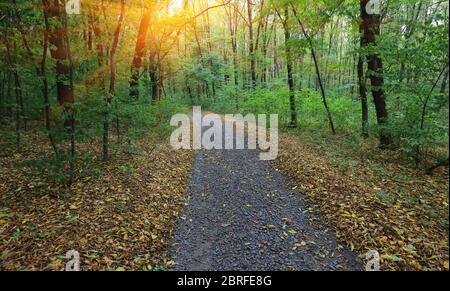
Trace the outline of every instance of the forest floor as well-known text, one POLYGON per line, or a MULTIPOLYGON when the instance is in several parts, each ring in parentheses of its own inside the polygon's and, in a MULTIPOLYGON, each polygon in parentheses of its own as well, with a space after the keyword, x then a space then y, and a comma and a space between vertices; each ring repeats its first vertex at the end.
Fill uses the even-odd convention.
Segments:
POLYGON ((355 254, 364 261, 367 251, 376 251, 380 254, 382 270, 449 270, 448 227, 448 182, 448 167, 439 169, 433 176, 427 175, 399 152, 378 150, 375 139, 366 140, 354 139, 345 135, 338 136, 302 131, 294 131, 280 136, 280 155, 273 165, 258 160, 256 151, 212 151, 199 153, 194 164, 194 171, 186 198, 186 210, 177 222, 178 227, 171 252, 175 261, 174 270, 300 270, 359 269, 355 254))
POLYGON ((378 251, 381 257, 381 270, 449 270, 449 247, 448 243, 449 227, 449 174, 448 167, 439 168, 432 177, 423 170, 416 168, 413 162, 397 151, 385 151, 377 149, 376 140, 355 139, 345 135, 332 136, 318 132, 309 132, 305 130, 297 130, 280 136, 280 154, 276 162, 278 169, 292 177, 291 186, 305 194, 306 200, 316 206, 324 221, 330 222, 336 229, 337 239, 359 253, 361 257, 369 250, 378 251))
POLYGON ((186 271, 232 271, 305 270, 363 270, 362 264, 355 254, 336 242, 336 238, 332 229, 317 219, 314 209, 307 204, 302 194, 289 186, 288 177, 277 171, 270 161, 260 161, 258 150, 213 150, 198 152, 193 167, 193 172, 189 187, 185 197, 186 203, 185 210, 179 218, 171 251, 175 264, 172 269, 186 271))
MULTIPOLYGON (((187 185, 193 159, 193 152, 187 151, 174 153, 166 138, 161 142, 161 138, 154 134, 147 135, 140 141, 133 144, 135 149, 133 154, 122 150, 114 149, 112 160, 105 165, 99 158, 93 160, 87 169, 98 168, 97 176, 91 175, 80 176, 71 187, 63 187, 47 181, 32 173, 31 168, 19 165, 25 160, 32 160, 51 155, 47 140, 41 135, 28 132, 22 137, 26 140, 20 154, 1 146, 0 157, 0 270, 63 270, 67 261, 65 255, 70 250, 77 250, 80 254, 82 270, 155 270, 166 269, 171 263, 167 256, 167 246, 172 234, 174 221, 178 213, 182 208, 182 197, 187 185), (42 149, 46 149, 46 153, 42 154, 42 149)), ((95 153, 95 157, 101 157, 98 140, 90 143, 80 144, 78 149, 95 153)))
POLYGON ((64 256, 69 249, 79 251, 83 270, 347 270, 362 269, 364 254, 371 249, 381 253, 381 270, 448 270, 448 182, 448 168, 441 168, 431 177, 415 167, 398 152, 377 150, 374 141, 351 140, 346 136, 333 137, 304 131, 296 131, 280 135, 280 156, 274 163, 259 161, 257 151, 182 151, 174 153, 166 139, 152 133, 133 145, 135 151, 114 148, 112 162, 102 164, 97 140, 79 145, 79 150, 94 153, 96 158, 86 167, 94 171, 82 174, 70 188, 51 184, 22 161, 41 159, 51 154, 46 138, 34 132, 24 132, 22 153, 18 154, 9 146, 0 143, 0 270, 62 270, 67 260, 64 256))

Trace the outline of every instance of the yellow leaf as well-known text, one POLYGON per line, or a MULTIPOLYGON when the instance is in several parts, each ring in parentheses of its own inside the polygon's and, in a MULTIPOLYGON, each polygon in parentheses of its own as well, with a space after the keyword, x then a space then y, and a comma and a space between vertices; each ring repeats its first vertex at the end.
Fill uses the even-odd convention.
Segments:
POLYGON ((85 245, 87 243, 87 239, 85 238, 81 238, 80 240, 80 244, 83 245, 85 245))
POLYGON ((417 262, 415 261, 414 260, 411 264, 414 268, 418 270, 422 270, 423 267, 417 262))

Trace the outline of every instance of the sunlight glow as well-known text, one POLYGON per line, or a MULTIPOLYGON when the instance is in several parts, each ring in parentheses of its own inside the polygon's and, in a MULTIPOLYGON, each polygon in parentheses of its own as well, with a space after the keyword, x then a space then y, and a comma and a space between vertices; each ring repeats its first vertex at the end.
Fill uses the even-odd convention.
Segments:
POLYGON ((169 9, 169 14, 171 15, 175 14, 181 10, 182 10, 183 6, 183 0, 172 0, 169 9))

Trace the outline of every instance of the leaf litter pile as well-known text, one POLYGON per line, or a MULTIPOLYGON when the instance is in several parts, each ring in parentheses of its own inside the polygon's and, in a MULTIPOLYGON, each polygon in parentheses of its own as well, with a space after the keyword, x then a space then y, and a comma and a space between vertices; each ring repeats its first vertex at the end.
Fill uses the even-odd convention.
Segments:
MULTIPOLYGON (((360 254, 361 258, 370 250, 377 250, 381 256, 381 270, 449 270, 448 228, 448 167, 436 172, 434 176, 429 176, 398 161, 397 153, 377 151, 370 157, 363 154, 354 161, 337 161, 330 155, 326 156, 328 145, 319 146, 313 143, 309 143, 291 135, 282 135, 280 139, 280 154, 277 163, 277 168, 293 177, 293 185, 305 194, 308 200, 317 206, 326 221, 331 222, 337 231, 338 239, 360 254)), ((362 153, 369 153, 363 148, 362 153)))
POLYGON ((31 169, 16 166, 21 160, 34 158, 39 154, 36 149, 41 142, 43 148, 46 141, 36 141, 31 144, 35 145, 21 152, 28 154, 1 154, 0 162, 0 270, 63 270, 67 261, 64 257, 69 250, 77 250, 80 254, 82 270, 154 270, 167 268, 171 262, 166 258, 167 246, 172 235, 174 221, 182 206, 182 195, 187 185, 193 159, 193 153, 188 151, 174 152, 167 141, 161 142, 148 136, 134 146, 139 149, 139 154, 117 153, 112 161, 102 167, 99 177, 86 177, 75 182, 70 188, 54 186, 36 177, 28 175, 31 169))

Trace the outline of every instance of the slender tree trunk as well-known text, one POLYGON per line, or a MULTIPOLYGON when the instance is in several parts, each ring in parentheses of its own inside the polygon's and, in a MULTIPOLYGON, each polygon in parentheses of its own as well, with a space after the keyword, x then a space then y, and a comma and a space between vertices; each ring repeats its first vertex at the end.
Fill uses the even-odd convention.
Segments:
MULTIPOLYGON (((266 63, 267 53, 268 53, 268 49, 270 38, 268 35, 268 16, 266 19, 263 36, 263 59, 262 63, 263 69, 261 80, 264 87, 268 86, 267 85, 268 77, 268 67, 266 63)), ((275 24, 274 22, 272 25, 271 33, 272 32, 275 24)))
MULTIPOLYGON (((433 84, 431 89, 423 101, 422 108, 422 110, 420 122, 420 129, 423 130, 425 129, 425 124, 427 113, 428 105, 434 91, 442 77, 445 73, 449 64, 448 62, 447 62, 441 71, 438 77, 434 83, 433 84)), ((417 145, 415 149, 416 154, 415 158, 416 162, 416 166, 418 166, 421 160, 422 151, 420 145, 417 145)))
POLYGON ((364 30, 362 22, 360 24, 360 51, 358 59, 357 69, 359 89, 359 93, 361 102, 362 110, 362 135, 365 139, 369 137, 369 127, 368 129, 369 122, 368 101, 367 97, 366 78, 364 71, 364 61, 365 57, 363 55, 364 44, 363 33, 364 30))
POLYGON ((421 117, 420 128, 423 129, 425 128, 425 121, 427 113, 427 109, 430 99, 431 98, 434 91, 442 77, 448 69, 449 63, 447 62, 444 67, 441 71, 436 81, 434 82, 432 87, 430 91, 426 97, 423 102, 422 112, 421 117))
POLYGON ((20 107, 21 101, 21 90, 19 78, 19 77, 16 71, 14 74, 15 93, 16 99, 16 148, 19 153, 21 149, 20 145, 21 139, 20 127, 21 127, 20 119, 21 121, 20 111, 21 113, 20 107))
POLYGON ((358 60, 358 70, 357 68, 358 73, 359 93, 361 101, 362 111, 362 135, 365 139, 369 137, 369 131, 368 124, 369 120, 368 111, 368 104, 366 87, 366 83, 364 71, 364 63, 363 58, 361 55, 358 60))
POLYGON ((447 89, 447 86, 449 78, 449 68, 448 65, 444 74, 444 77, 441 84, 440 93, 442 96, 446 96, 445 95, 447 89))
POLYGON ((293 74, 293 67, 292 54, 290 46, 291 33, 289 23, 289 10, 286 8, 284 11, 285 20, 284 18, 283 22, 285 37, 285 44, 286 60, 288 79, 289 95, 290 101, 291 119, 290 128, 297 128, 298 124, 298 116, 296 107, 295 94, 295 88, 293 74))
POLYGON ((157 55, 157 80, 158 84, 157 89, 157 100, 160 101, 163 95, 164 91, 164 75, 162 62, 161 57, 159 52, 157 55))
POLYGON ((16 145, 16 149, 19 153, 21 149, 20 145, 21 141, 21 114, 20 110, 21 106, 20 107, 21 101, 21 93, 22 95, 20 84, 19 76, 17 72, 16 51, 14 50, 15 54, 13 58, 12 51, 13 47, 15 50, 15 43, 13 46, 10 42, 8 38, 10 36, 6 35, 4 37, 5 41, 6 51, 6 59, 10 70, 14 80, 15 104, 15 123, 16 145))
POLYGON ((234 87, 235 85, 234 91, 236 107, 236 110, 239 110, 239 99, 237 91, 239 87, 239 76, 237 54, 237 38, 236 34, 238 27, 238 4, 237 0, 235 1, 227 12, 228 12, 228 22, 230 33, 231 38, 232 56, 233 60, 234 80, 234 87))
MULTIPOLYGON (((49 98, 49 91, 48 80, 46 71, 46 67, 48 50, 48 31, 44 29, 43 46, 42 56, 35 68, 36 73, 38 77, 42 80, 42 87, 41 89, 43 98, 44 108, 44 112, 45 126, 50 143, 54 151, 55 155, 58 155, 58 150, 51 129, 50 105, 49 98)), ((22 38, 23 44, 31 60, 37 60, 31 48, 26 36, 26 33, 19 24, 18 28, 21 34, 22 38)), ((49 27, 48 18, 47 16, 44 16, 45 27, 49 27)), ((16 17, 19 23, 21 19, 19 12, 16 8, 16 17)), ((14 5, 17 5, 16 1, 13 0, 14 5)), ((46 13, 45 9, 43 13, 46 13)))
POLYGON ((43 95, 44 108, 45 116, 45 125, 50 143, 54 151, 55 155, 58 155, 58 151, 54 137, 52 133, 51 124, 50 110, 49 91, 47 72, 46 68, 48 48, 48 36, 46 32, 44 32, 44 37, 42 57, 40 64, 40 74, 42 79, 43 85, 42 91, 43 95))
MULTIPOLYGON (((274 24, 274 34, 273 47, 275 48, 273 51, 273 68, 272 77, 273 79, 278 77, 279 74, 278 69, 279 71, 278 56, 277 51, 278 41, 277 28, 274 24)), ((275 22, 276 20, 277 19, 272 20, 275 22)))
POLYGON ((5 91, 6 83, 6 73, 2 72, 1 71, 0 76, 2 76, 0 83, 0 127, 3 126, 3 121, 5 117, 6 113, 6 95, 5 91))
MULTIPOLYGON (((12 93, 12 85, 11 87, 12 79, 12 74, 10 70, 7 71, 6 84, 7 88, 6 89, 6 95, 8 99, 11 99, 12 93)), ((6 115, 10 117, 12 116, 12 109, 10 105, 10 103, 8 103, 5 109, 6 111, 6 115)))
POLYGON ((249 33, 249 51, 250 55, 251 71, 251 82, 252 82, 251 86, 253 89, 256 85, 256 60, 254 42, 253 18, 253 7, 252 0, 247 0, 248 21, 249 33))
POLYGON ((158 100, 158 90, 159 92, 158 85, 158 77, 156 59, 156 54, 152 51, 149 56, 149 74, 151 81, 151 91, 152 101, 155 102, 158 100))
POLYGON ((312 56, 315 67, 317 78, 318 85, 319 85, 322 97, 323 104, 325 108, 327 115, 330 127, 331 130, 333 134, 336 134, 336 132, 331 112, 329 108, 326 96, 325 89, 323 84, 319 66, 316 54, 313 43, 304 26, 297 14, 296 10, 294 8, 293 10, 294 14, 301 28, 302 32, 304 36, 308 41, 310 46, 312 56))
POLYGON ((120 35, 125 12, 125 0, 121 0, 120 14, 117 26, 114 34, 114 38, 110 53, 110 78, 109 95, 106 99, 106 106, 104 114, 103 147, 103 160, 106 161, 109 159, 109 111, 111 104, 113 95, 115 96, 116 68, 116 53, 119 42, 120 35))

